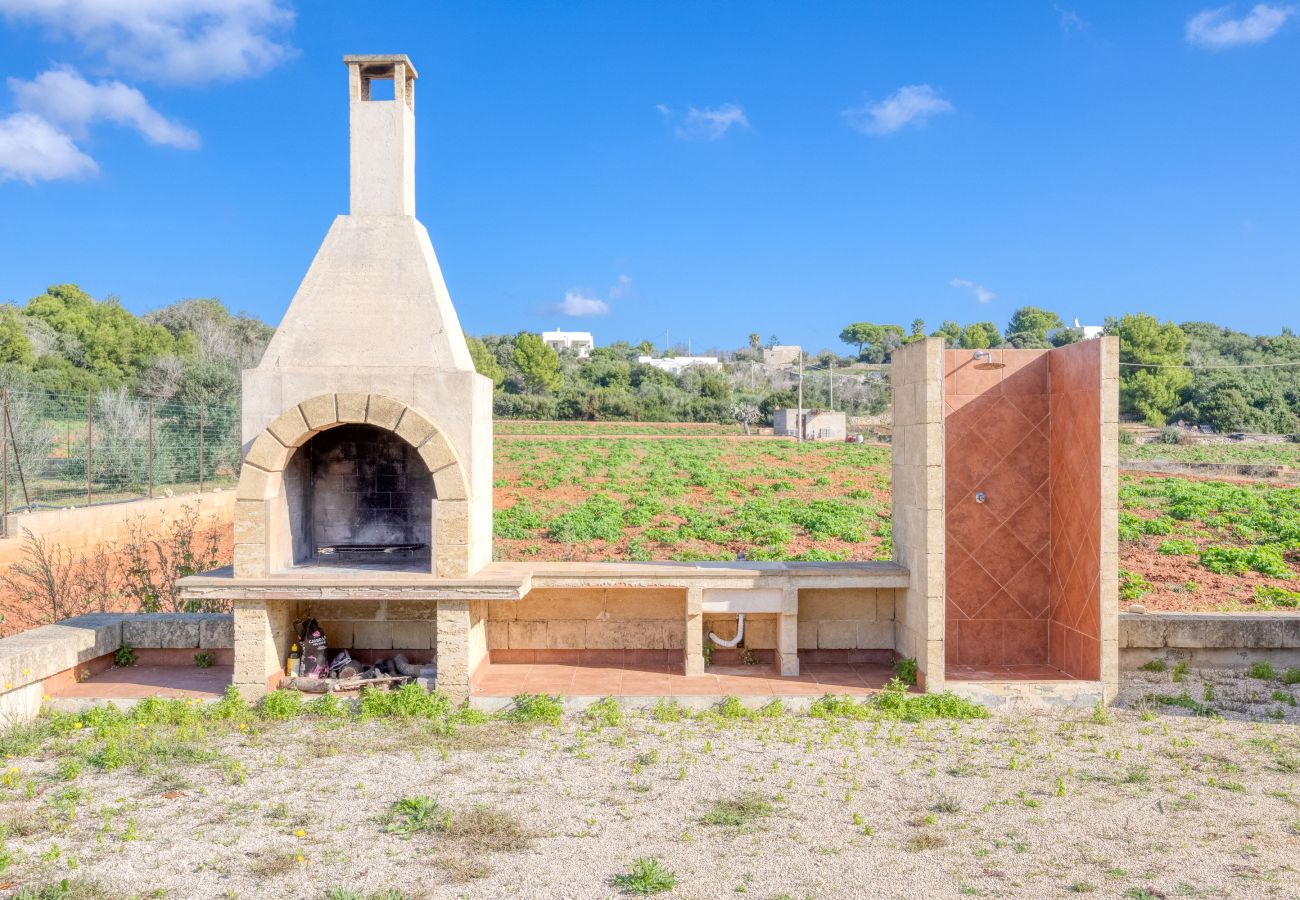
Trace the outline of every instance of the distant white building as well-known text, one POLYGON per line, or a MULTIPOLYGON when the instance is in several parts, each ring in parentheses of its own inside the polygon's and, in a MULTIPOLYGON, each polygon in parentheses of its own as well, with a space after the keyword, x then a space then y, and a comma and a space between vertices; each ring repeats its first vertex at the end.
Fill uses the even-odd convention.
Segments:
POLYGON ((565 331, 557 330, 542 332, 542 340, 558 352, 564 350, 573 350, 581 358, 587 358, 594 347, 594 340, 591 332, 565 331))
POLYGON ((1073 320, 1073 325, 1058 329, 1049 332, 1049 337, 1054 334, 1062 332, 1072 332, 1079 335, 1080 340, 1088 340, 1102 337, 1104 334, 1104 326, 1090 325, 1081 325, 1077 317, 1073 320))
POLYGON ((691 367, 720 368, 721 363, 718 357, 712 356, 681 356, 658 358, 646 355, 642 355, 637 358, 638 362, 666 371, 675 376, 680 374, 684 370, 691 367))

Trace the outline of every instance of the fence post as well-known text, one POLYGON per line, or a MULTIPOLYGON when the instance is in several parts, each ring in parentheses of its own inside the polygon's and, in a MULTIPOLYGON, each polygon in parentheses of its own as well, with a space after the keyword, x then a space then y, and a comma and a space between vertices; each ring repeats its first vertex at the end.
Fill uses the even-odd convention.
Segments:
POLYGON ((147 497, 152 500, 154 496, 154 403, 151 398, 148 402, 148 424, 147 428, 148 434, 147 467, 147 497))
POLYGON ((205 449, 204 439, 205 419, 205 412, 203 407, 200 407, 199 416, 199 462, 198 491, 202 494, 204 483, 205 449))
POLYGON ((92 505, 93 501, 93 395, 88 393, 87 398, 87 422, 88 426, 87 443, 87 506, 92 505))
POLYGON ((9 486, 8 482, 9 454, 8 450, 9 440, 9 391, 7 387, 3 389, 3 471, 2 475, 3 483, 3 517, 0 521, 0 532, 6 537, 8 536, 7 521, 9 510, 9 486))

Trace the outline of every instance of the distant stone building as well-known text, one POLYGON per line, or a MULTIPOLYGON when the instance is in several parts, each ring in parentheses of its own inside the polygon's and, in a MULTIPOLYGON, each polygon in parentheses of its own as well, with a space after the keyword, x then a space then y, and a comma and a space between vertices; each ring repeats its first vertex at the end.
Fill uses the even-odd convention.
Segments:
MULTIPOLYGON (((845 414, 841 412, 816 409, 806 409, 801 412, 803 417, 802 439, 812 441, 844 441, 847 435, 847 424, 845 414)), ((800 411, 796 409, 776 409, 773 413, 773 430, 775 435, 796 436, 800 434, 799 419, 800 411)))
POLYGON ((657 358, 646 355, 642 355, 637 358, 638 363, 648 365, 666 371, 675 376, 688 368, 697 367, 716 369, 721 367, 721 363, 718 357, 712 356, 681 356, 657 358))
POLYGON ((763 363, 767 366, 777 368, 791 367, 797 365, 802 347, 795 345, 774 345, 763 350, 763 363))
POLYGON ((1099 338, 1104 335, 1104 326, 1096 325, 1081 325, 1080 320, 1076 317, 1073 321, 1073 325, 1055 329, 1049 332, 1049 338, 1059 333, 1068 332, 1076 334, 1080 340, 1089 340, 1099 338))
POLYGON ((558 352, 564 350, 573 350, 581 358, 587 358, 594 347, 593 335, 589 332, 555 330, 542 332, 542 340, 558 352))

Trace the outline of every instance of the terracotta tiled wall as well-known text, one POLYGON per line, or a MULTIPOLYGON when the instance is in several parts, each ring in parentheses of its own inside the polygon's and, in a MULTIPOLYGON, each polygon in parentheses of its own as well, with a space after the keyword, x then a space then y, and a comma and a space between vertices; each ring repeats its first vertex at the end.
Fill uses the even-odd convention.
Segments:
POLYGON ((1050 664, 1076 678, 1095 680, 1100 678, 1101 633, 1101 600, 1100 579, 1102 503, 1101 341, 1085 341, 1050 352, 1051 413, 1050 438, 1051 535, 1050 664))
POLYGON ((946 562, 946 659, 949 665, 983 665, 1048 664, 1050 657, 1051 564, 1050 435, 1051 388, 1048 350, 991 350, 993 362, 1005 363, 1001 369, 977 370, 972 350, 946 350, 945 369, 946 562), (987 497, 982 504, 975 497, 981 490, 987 497))

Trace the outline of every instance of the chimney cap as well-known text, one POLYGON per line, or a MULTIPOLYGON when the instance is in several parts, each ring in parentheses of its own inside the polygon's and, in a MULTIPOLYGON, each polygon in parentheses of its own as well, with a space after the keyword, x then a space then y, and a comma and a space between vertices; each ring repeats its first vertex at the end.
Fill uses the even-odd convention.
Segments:
POLYGON ((359 66, 361 74, 367 77, 374 78, 393 77, 395 66, 400 63, 406 67, 407 76, 412 79, 418 78, 418 74, 414 66, 406 54, 364 54, 362 55, 345 55, 343 59, 344 63, 349 66, 355 65, 359 66))

